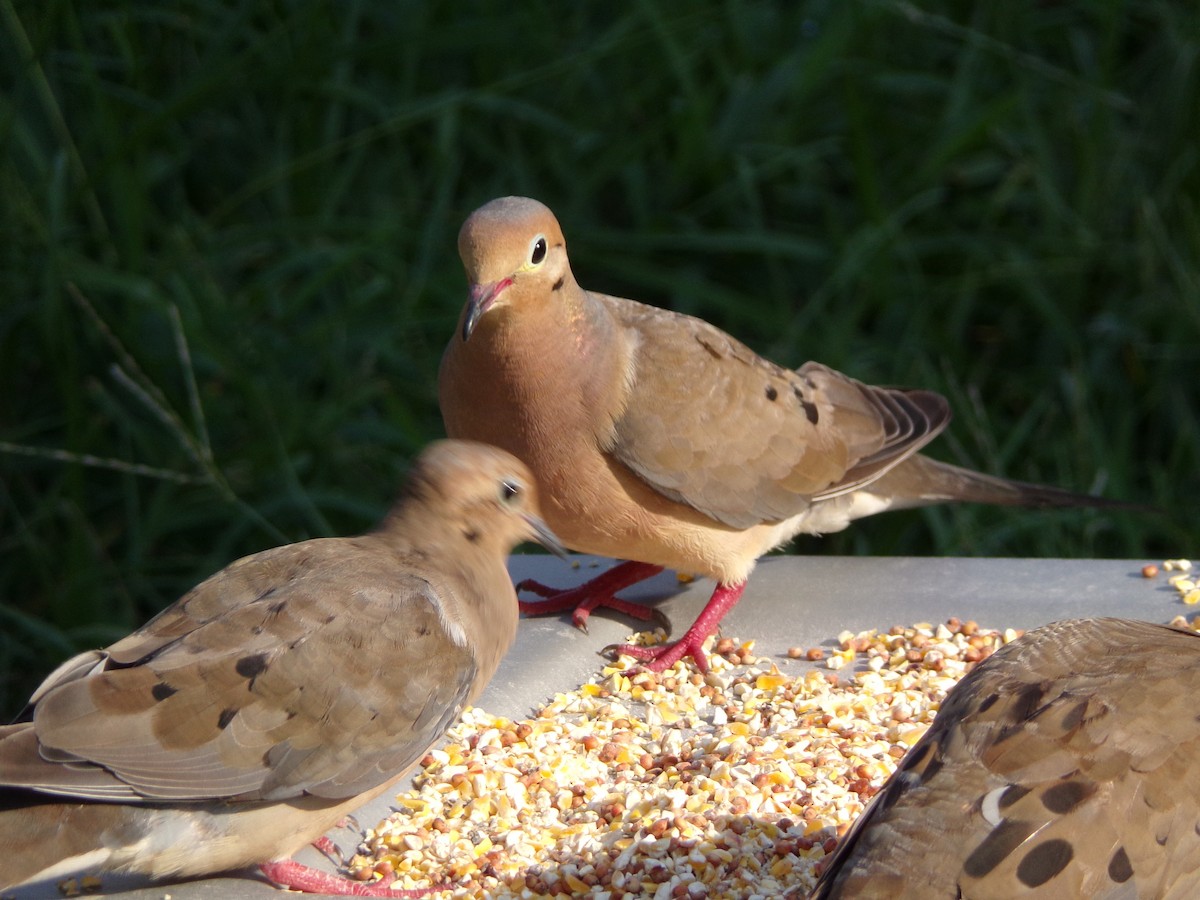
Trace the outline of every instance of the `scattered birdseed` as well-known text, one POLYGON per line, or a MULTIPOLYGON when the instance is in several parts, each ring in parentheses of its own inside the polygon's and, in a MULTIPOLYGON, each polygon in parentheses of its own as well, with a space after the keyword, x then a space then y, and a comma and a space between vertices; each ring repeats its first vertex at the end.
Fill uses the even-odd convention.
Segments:
MULTIPOLYGON (((1162 571, 1179 573, 1168 577, 1168 583, 1175 589, 1183 603, 1187 605, 1195 605, 1200 604, 1200 583, 1195 576, 1190 575, 1193 565, 1189 559, 1182 558, 1163 561, 1162 571)), ((1148 568, 1157 568, 1151 564, 1143 568, 1143 576, 1148 568)))
MULTIPOLYGON (((516 722, 472 707, 449 733, 446 744, 426 755, 411 790, 397 797, 397 812, 369 832, 349 866, 351 876, 367 882, 383 876, 399 888, 455 885, 430 897, 477 898, 592 897, 598 900, 802 897, 815 883, 813 866, 832 849, 909 749, 924 734, 947 691, 970 669, 1020 632, 983 630, 975 622, 951 621, 843 635, 828 657, 791 673, 752 653, 753 642, 723 638, 712 647, 709 674, 701 675, 689 661, 661 673, 626 674, 631 658, 607 665, 577 690, 558 694, 530 718, 516 722)), ((635 635, 632 644, 663 641, 662 631, 635 635)))

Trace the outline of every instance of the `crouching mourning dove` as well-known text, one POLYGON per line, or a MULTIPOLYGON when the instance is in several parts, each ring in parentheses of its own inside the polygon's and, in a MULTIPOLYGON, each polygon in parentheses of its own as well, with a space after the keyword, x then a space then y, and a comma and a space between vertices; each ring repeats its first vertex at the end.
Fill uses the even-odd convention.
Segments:
POLYGON ((557 548, 554 538, 537 517, 534 480, 526 467, 504 451, 478 444, 448 441, 431 445, 418 459, 401 498, 376 530, 360 537, 310 540, 249 555, 210 577, 136 632, 101 651, 87 652, 64 663, 38 688, 18 722, 0 730, 0 889, 82 870, 121 870, 153 877, 193 876, 259 865, 272 882, 301 890, 383 896, 413 895, 355 883, 301 866, 287 858, 367 801, 391 787, 428 749, 488 682, 515 635, 519 611, 504 561, 515 543, 532 538, 557 548))
POLYGON ((1200 896, 1200 725, 1195 704, 1200 688, 1200 635, 1150 623, 1111 619, 1066 620, 1034 631, 1003 648, 963 679, 946 698, 931 728, 915 746, 839 846, 810 898, 821 900, 838 897, 931 900, 942 898, 1189 898, 1200 896))
POLYGON ((614 593, 667 567, 714 578, 718 585, 702 614, 678 643, 652 648, 620 647, 658 672, 688 654, 705 670, 702 644, 739 598, 758 557, 801 532, 817 534, 841 530, 855 519, 883 511, 957 500, 1031 506, 1107 505, 1108 501, 1050 488, 994 478, 917 455, 950 421, 948 402, 937 393, 873 388, 811 361, 793 372, 767 361, 715 327, 695 318, 584 290, 572 276, 562 230, 549 208, 531 199, 509 197, 491 201, 470 215, 459 234, 459 249, 470 284, 469 299, 441 362, 439 402, 449 436, 494 442, 527 462, 540 483, 546 520, 571 549, 630 560, 575 590, 556 593, 539 584, 523 585, 551 599, 522 605, 525 611, 549 612, 576 606, 575 622, 582 626, 590 609, 603 604, 637 615, 639 607, 614 599, 614 593))

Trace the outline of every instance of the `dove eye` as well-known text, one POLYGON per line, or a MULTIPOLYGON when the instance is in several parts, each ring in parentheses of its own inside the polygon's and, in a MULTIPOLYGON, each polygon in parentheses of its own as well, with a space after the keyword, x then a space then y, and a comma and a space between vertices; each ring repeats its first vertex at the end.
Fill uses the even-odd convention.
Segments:
POLYGON ((547 246, 546 239, 540 235, 534 239, 531 245, 530 258, 531 265, 539 265, 544 261, 547 251, 547 246))
POLYGON ((502 504, 507 505, 512 505, 522 496, 524 489, 523 485, 518 481, 514 479, 504 479, 500 485, 500 499, 502 504))

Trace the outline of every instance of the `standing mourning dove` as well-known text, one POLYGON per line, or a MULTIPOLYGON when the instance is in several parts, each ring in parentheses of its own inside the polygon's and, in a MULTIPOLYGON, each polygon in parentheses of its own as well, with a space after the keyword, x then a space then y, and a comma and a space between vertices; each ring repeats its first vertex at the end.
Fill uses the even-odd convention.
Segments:
POLYGON ((815 900, 838 897, 931 900, 942 898, 1192 898, 1200 895, 1200 724, 1196 707, 1200 686, 1200 635, 1150 623, 1113 619, 1061 621, 1034 631, 998 651, 953 688, 928 732, 915 746, 839 846, 811 896, 815 900))
POLYGON ((438 397, 448 435, 501 445, 527 463, 538 478, 546 520, 569 548, 629 560, 576 590, 555 593, 541 584, 522 585, 553 600, 521 606, 544 613, 576 605, 575 622, 582 626, 590 609, 603 604, 637 615, 638 605, 615 600, 613 593, 667 567, 714 578, 718 584, 704 611, 679 642, 654 648, 619 647, 659 671, 688 654, 705 670, 702 644, 737 601, 759 556, 799 534, 839 531, 855 519, 888 510, 956 500, 1033 506, 1104 505, 1108 502, 1056 489, 997 479, 916 454, 949 423, 949 404, 938 393, 870 387, 812 361, 793 371, 778 367, 703 320, 582 289, 572 275, 561 228, 549 208, 531 199, 510 197, 491 201, 469 216, 459 235, 459 249, 470 284, 470 296, 441 363, 438 397))
POLYGON ((360 537, 310 540, 249 555, 210 577, 136 632, 105 649, 78 655, 57 668, 35 692, 19 722, 0 730, 0 889, 81 870, 124 870, 156 878, 202 875, 259 864, 268 878, 281 885, 331 893, 362 893, 363 886, 307 868, 287 858, 367 801, 393 786, 482 690, 515 637, 519 610, 505 562, 513 545, 531 537, 562 551, 536 515, 535 481, 526 467, 501 449, 447 440, 431 446, 419 457, 400 500, 376 530, 360 537))

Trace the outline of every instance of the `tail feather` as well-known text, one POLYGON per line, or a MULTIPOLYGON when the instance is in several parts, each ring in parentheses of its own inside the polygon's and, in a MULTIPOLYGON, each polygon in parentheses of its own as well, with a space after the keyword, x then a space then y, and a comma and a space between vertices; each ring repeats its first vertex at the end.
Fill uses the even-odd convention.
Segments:
POLYGON ((922 455, 914 455, 865 489, 869 492, 892 498, 891 509, 901 509, 953 502, 977 503, 1035 508, 1059 508, 1082 507, 1150 511, 1151 507, 1093 495, 1079 493, 1051 486, 1000 478, 932 459, 922 455))

